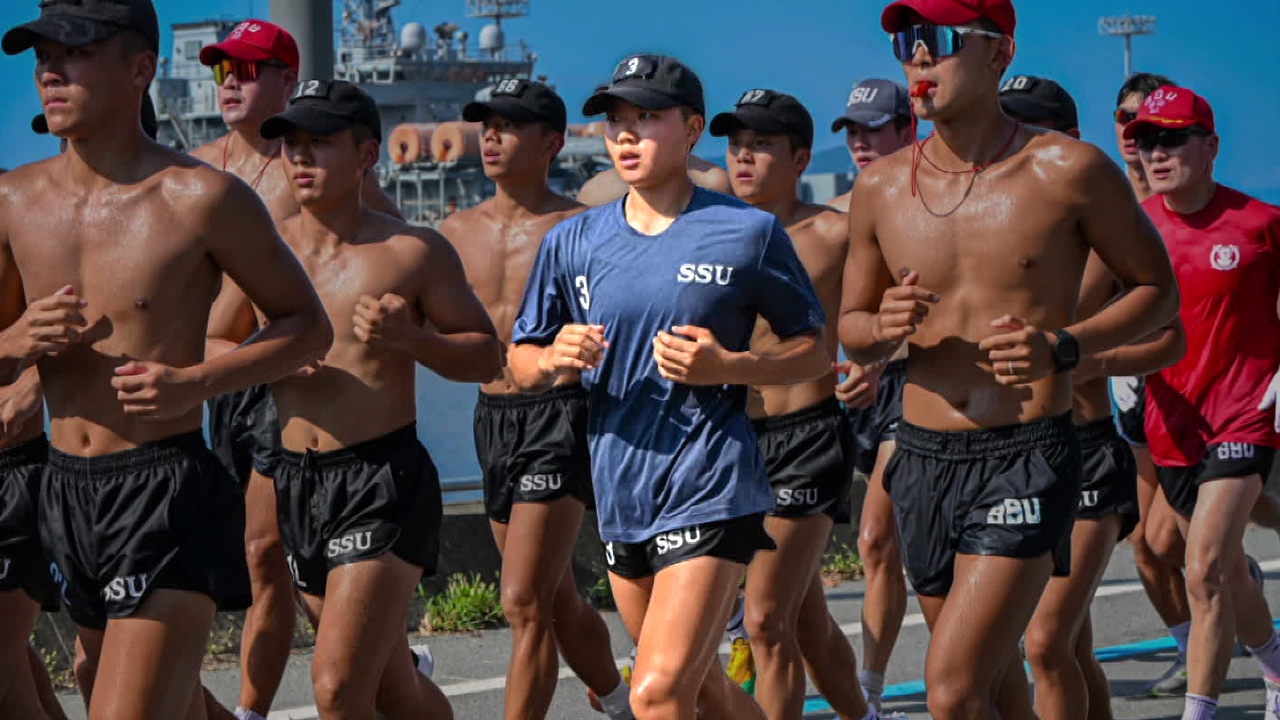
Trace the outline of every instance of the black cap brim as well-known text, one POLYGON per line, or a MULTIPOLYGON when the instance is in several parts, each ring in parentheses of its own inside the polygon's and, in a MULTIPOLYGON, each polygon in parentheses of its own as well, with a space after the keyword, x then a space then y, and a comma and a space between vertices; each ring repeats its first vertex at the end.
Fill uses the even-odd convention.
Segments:
POLYGON ((31 127, 34 133, 41 135, 46 135, 50 132, 46 116, 42 112, 31 119, 31 127))
POLYGON ((287 134, 296 128, 317 136, 333 135, 357 124, 349 118, 337 115, 313 107, 295 106, 282 113, 271 117, 261 124, 260 135, 265 139, 277 139, 287 134))
POLYGON ((518 123, 543 122, 549 122, 554 124, 554 121, 518 103, 507 101, 503 98, 494 98, 487 102, 474 101, 465 105, 462 111, 463 120, 469 122, 484 122, 490 115, 495 114, 507 120, 518 123))
POLYGON ((611 87, 596 93, 585 102, 583 108, 583 115, 588 117, 605 113, 613 102, 621 100, 631 103, 647 110, 663 110, 683 104, 679 100, 663 93, 646 88, 622 86, 620 87, 611 87))
POLYGON ((711 120, 709 127, 709 134, 714 137, 723 137, 731 135, 734 131, 740 128, 746 128, 758 133, 769 135, 781 135, 789 132, 787 126, 775 118, 766 115, 748 112, 744 113, 740 110, 733 112, 720 113, 711 120))
POLYGON ((68 47, 81 47, 108 39, 122 29, 116 25, 84 17, 65 15, 47 15, 8 30, 0 41, 0 46, 6 54, 15 55, 25 51, 45 38, 68 47))

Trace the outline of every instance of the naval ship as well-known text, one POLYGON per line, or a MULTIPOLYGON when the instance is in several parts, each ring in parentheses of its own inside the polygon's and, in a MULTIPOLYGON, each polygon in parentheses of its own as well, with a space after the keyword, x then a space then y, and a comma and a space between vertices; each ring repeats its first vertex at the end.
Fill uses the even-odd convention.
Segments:
MULTIPOLYGON (((460 122, 462 106, 474 99, 485 99, 491 88, 502 80, 513 78, 547 80, 533 74, 538 55, 523 42, 507 44, 503 21, 529 15, 529 0, 466 0, 465 12, 471 18, 487 20, 475 40, 456 23, 444 21, 429 29, 420 22, 408 22, 398 29, 391 14, 401 0, 343 0, 337 22, 338 43, 333 77, 358 84, 378 102, 383 122, 383 157, 377 168, 379 181, 412 223, 436 226, 451 212, 475 205, 493 193, 493 184, 484 177, 480 161, 478 125, 460 122)), ((151 92, 160 120, 159 141, 179 149, 193 149, 225 134, 211 70, 198 62, 201 47, 223 40, 239 20, 219 20, 173 24, 173 57, 163 58, 151 92)), ((599 126, 572 126, 564 149, 551 170, 552 188, 570 196, 608 161, 599 126)))

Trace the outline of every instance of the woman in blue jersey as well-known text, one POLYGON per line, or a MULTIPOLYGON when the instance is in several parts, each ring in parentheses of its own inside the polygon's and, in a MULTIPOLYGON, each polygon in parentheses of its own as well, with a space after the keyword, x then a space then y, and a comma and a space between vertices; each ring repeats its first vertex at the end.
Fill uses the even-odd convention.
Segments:
POLYGON ((773 498, 753 430, 745 413, 746 385, 808 381, 830 372, 830 361, 822 342, 823 312, 789 238, 774 217, 729 197, 693 186, 685 163, 705 124, 703 90, 694 72, 670 57, 637 54, 620 62, 611 84, 586 101, 584 115, 607 114, 606 147, 629 191, 625 197, 556 225, 542 242, 515 326, 510 364, 516 381, 526 392, 550 388, 559 372, 580 371, 590 399, 589 437, 600 527, 615 600, 638 649, 630 700, 636 717, 691 720, 698 705, 714 717, 765 718, 759 708, 718 670, 715 652, 745 567, 756 551, 774 547, 762 524, 773 498), (756 317, 762 315, 785 342, 760 355, 747 352, 756 317))

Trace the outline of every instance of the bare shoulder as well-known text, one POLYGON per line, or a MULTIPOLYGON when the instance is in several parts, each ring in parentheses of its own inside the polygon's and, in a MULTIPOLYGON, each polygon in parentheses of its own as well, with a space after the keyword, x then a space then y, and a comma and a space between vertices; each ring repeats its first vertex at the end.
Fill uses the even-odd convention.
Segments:
POLYGON ((492 199, 488 199, 475 206, 455 212, 446 217, 440 226, 439 233, 448 238, 454 238, 464 233, 466 229, 482 218, 487 212, 487 206, 491 204, 492 199))
POLYGON ((58 156, 27 164, 0 174, 0 203, 16 206, 27 198, 42 194, 49 184, 59 160, 58 156))
POLYGON ((162 165, 156 176, 161 183, 164 193, 173 203, 186 206, 192 210, 204 210, 224 212, 228 203, 233 206, 262 207, 262 200, 247 184, 230 174, 219 170, 191 155, 155 145, 149 151, 156 154, 162 165))
POLYGON ((852 194, 852 189, 850 191, 841 195, 832 198, 822 203, 827 206, 843 213, 847 213, 849 208, 852 194))
POLYGON ((225 146, 225 135, 194 149, 190 152, 191 156, 216 167, 220 165, 222 151, 225 146))
POLYGON ((909 184, 913 149, 911 145, 880 158, 860 170, 853 188, 848 196, 851 206, 853 197, 883 194, 895 188, 909 184))
POLYGON ((1045 179, 1050 187, 1058 187, 1073 194, 1082 193, 1087 196, 1102 192, 1109 192, 1113 189, 1112 181, 1128 185, 1118 165, 1097 146, 1062 133, 1036 128, 1026 128, 1032 134, 1026 145, 1029 160, 1034 164, 1036 176, 1045 179))
POLYGON ((367 241, 384 243, 398 255, 407 266, 426 270, 452 258, 457 262, 457 253, 452 243, 440 232, 428 227, 413 225, 399 218, 364 207, 361 234, 367 241))
POLYGON ((727 171, 712 162, 696 157, 690 157, 688 166, 690 178, 698 185, 706 189, 733 196, 732 186, 727 171))
POLYGON ((615 168, 610 166, 590 178, 579 190, 577 194, 577 200, 588 206, 600 206, 621 198, 628 190, 626 184, 622 181, 615 168))
POLYGON ((802 203, 797 206, 796 213, 793 220, 786 230, 794 236, 801 233, 821 240, 826 244, 843 244, 847 236, 847 214, 836 210, 826 205, 811 203, 802 203))

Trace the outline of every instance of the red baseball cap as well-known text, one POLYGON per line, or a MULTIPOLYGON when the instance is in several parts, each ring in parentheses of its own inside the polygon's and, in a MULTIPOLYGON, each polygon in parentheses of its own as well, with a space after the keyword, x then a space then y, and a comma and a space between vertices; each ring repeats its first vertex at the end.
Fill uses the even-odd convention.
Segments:
POLYGON ((912 10, 928 21, 938 25, 962 25, 984 17, 995 23, 1004 34, 1013 35, 1016 24, 1016 14, 1011 0, 897 0, 886 7, 882 14, 881 22, 884 30, 891 33, 904 29, 907 24, 906 18, 912 10))
POLYGON ((1173 129, 1199 125, 1211 133, 1215 132, 1214 117, 1212 109, 1207 101, 1189 89, 1172 86, 1162 86, 1149 95, 1144 101, 1136 118, 1125 126, 1123 133, 1124 139, 1131 139, 1145 126, 1173 129))
POLYGON ((203 47, 200 52, 199 58, 201 63, 207 66, 213 66, 225 56, 240 60, 253 61, 274 60, 296 69, 300 66, 300 56, 296 41, 286 30, 272 23, 254 19, 250 19, 242 22, 235 27, 224 41, 203 47))

